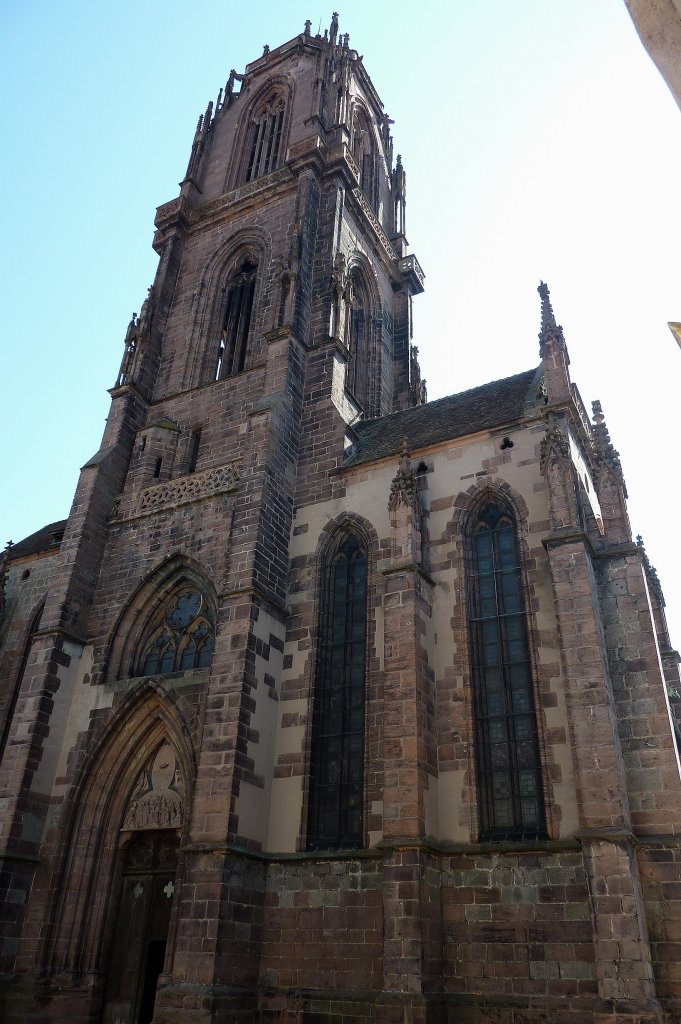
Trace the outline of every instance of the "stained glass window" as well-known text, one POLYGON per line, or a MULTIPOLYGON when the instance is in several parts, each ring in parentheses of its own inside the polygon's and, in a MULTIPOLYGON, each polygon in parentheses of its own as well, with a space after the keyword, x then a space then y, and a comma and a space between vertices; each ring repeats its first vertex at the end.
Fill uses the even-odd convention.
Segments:
POLYGON ((214 622, 213 615, 202 594, 195 590, 185 590, 179 594, 175 593, 164 607, 162 617, 145 643, 139 666, 139 675, 146 676, 169 673, 174 671, 205 667, 211 664, 214 647, 214 622))
POLYGON ((469 539, 469 564, 468 587, 474 722, 480 829, 480 840, 544 837, 546 833, 535 706, 515 525, 507 510, 490 502, 482 507, 476 518, 469 539))
POLYGON ((308 829, 308 847, 312 849, 359 847, 363 842, 364 767, 364 726, 366 639, 367 563, 365 550, 356 535, 346 534, 338 545, 325 570, 319 640, 319 650, 313 708, 308 829))

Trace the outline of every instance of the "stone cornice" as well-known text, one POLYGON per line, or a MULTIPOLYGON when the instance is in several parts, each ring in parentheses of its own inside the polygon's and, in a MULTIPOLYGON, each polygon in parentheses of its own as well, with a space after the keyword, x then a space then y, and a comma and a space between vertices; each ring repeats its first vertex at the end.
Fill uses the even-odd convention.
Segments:
POLYGON ((390 261, 397 261, 398 257, 392 245, 360 187, 354 187, 349 194, 354 198, 355 202, 362 212, 366 220, 373 230, 373 232, 381 248, 390 261))
POLYGON ((252 597, 268 605, 285 619, 288 618, 289 613, 284 603, 269 595, 259 588, 255 586, 244 586, 221 592, 218 597, 221 601, 233 599, 244 595, 252 597))
POLYGON ((295 183, 295 175, 289 166, 285 165, 271 173, 241 185, 198 207, 189 206, 183 196, 179 197, 158 208, 155 223, 157 230, 154 239, 154 244, 158 244, 162 237, 170 229, 181 222, 182 227, 192 229, 198 225, 204 228, 206 221, 219 218, 226 213, 231 212, 255 197, 276 187, 287 186, 295 183))
POLYGON ((435 580, 419 565, 412 561, 405 561, 395 564, 386 559, 385 563, 379 563, 379 570, 383 576, 388 577, 407 573, 417 575, 431 586, 435 586, 435 580))
POLYGON ((570 528, 563 533, 555 532, 541 539, 541 543, 547 551, 552 548, 572 543, 582 543, 591 555, 595 556, 596 553, 593 547, 591 540, 586 532, 579 530, 574 530, 570 528))

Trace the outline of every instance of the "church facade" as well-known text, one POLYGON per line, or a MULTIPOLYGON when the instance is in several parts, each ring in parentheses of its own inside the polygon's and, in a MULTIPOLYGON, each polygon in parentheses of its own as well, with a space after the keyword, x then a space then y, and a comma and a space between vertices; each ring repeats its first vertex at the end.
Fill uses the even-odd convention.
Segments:
POLYGON ((180 195, 156 212, 157 275, 141 310, 130 322, 101 447, 83 468, 69 517, 6 549, 2 562, 0 723, 1 1009, 6 1021, 126 1024, 201 1022, 560 1024, 681 1022, 681 789, 671 701, 678 700, 678 658, 670 644, 660 583, 628 524, 624 476, 598 401, 588 415, 569 371, 568 348, 545 285, 539 285, 539 363, 511 377, 428 403, 412 338, 412 303, 425 277, 405 238, 405 176, 378 93, 335 16, 324 36, 304 32, 235 73, 199 121, 180 195))

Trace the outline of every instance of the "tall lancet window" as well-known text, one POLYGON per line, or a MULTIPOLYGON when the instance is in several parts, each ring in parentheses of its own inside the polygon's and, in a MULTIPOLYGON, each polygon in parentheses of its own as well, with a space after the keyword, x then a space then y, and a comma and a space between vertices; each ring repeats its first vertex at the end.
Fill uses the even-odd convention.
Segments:
POLYGON ((367 585, 367 557, 365 547, 354 533, 344 533, 328 555, 324 569, 317 666, 313 706, 307 844, 310 849, 356 848, 363 845, 364 758, 367 585))
POLYGON ((264 107, 260 107, 251 125, 247 146, 247 156, 245 181, 251 181, 274 170, 279 166, 282 143, 282 133, 285 107, 282 97, 275 96, 264 107))
POLYGON ((347 331, 347 344, 349 355, 346 377, 346 387, 368 414, 369 383, 368 379, 369 363, 368 355, 369 343, 369 307, 366 290, 360 276, 353 273, 351 284, 351 295, 348 312, 347 331))
POLYGON ((245 369, 257 271, 257 264, 254 257, 248 256, 238 266, 227 282, 225 312, 215 368, 215 379, 218 380, 240 372, 245 369))
POLYGON ((471 661, 480 834, 480 841, 544 837, 546 832, 537 727, 515 523, 509 511, 500 504, 489 502, 480 507, 468 538, 469 552, 468 598, 471 646, 471 661))

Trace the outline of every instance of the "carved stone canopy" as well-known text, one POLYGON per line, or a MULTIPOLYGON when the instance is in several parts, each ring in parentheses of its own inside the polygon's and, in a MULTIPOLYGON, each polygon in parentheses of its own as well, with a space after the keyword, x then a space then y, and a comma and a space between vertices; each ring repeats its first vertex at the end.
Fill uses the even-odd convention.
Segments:
POLYGON ((171 745, 165 741, 149 759, 142 771, 133 790, 123 821, 122 831, 180 828, 184 821, 186 800, 184 782, 177 757, 171 745))
POLYGON ((546 433, 540 443, 540 469, 543 474, 551 462, 557 459, 567 462, 570 458, 570 449, 569 438, 556 424, 555 416, 551 414, 548 419, 546 433))
POLYGON ((420 507, 417 485, 416 475, 410 464, 410 455, 407 438, 404 437, 398 471, 391 484, 388 506, 389 510, 393 511, 402 506, 419 511, 420 507))

